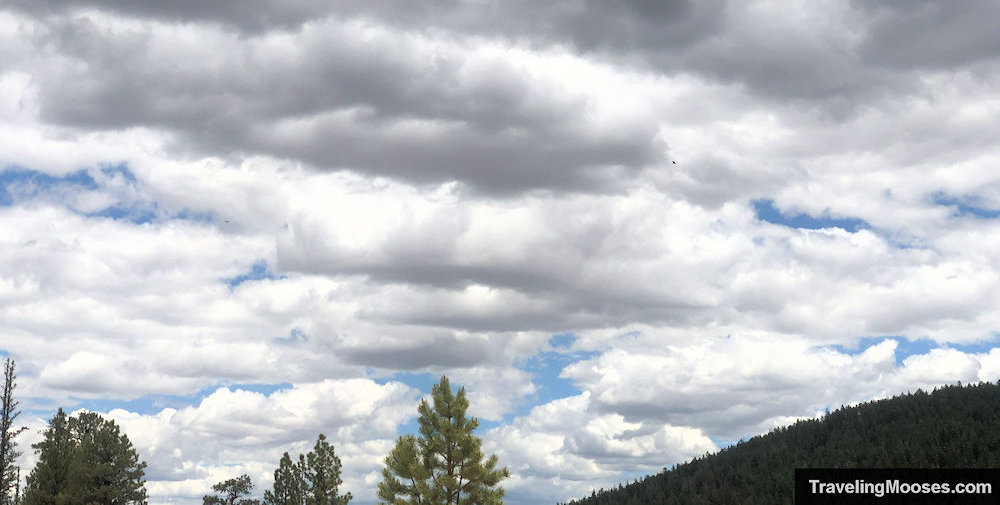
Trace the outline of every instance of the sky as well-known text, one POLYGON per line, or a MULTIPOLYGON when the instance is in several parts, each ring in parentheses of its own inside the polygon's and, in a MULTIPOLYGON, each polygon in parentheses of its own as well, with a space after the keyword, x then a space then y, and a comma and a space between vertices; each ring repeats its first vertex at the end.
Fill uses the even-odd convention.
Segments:
MULTIPOLYGON (((485 448, 509 468, 507 504, 551 505, 619 484, 838 406, 942 385, 1000 380, 1000 145, 1000 32, 994 28, 1000 5, 990 0, 593 1, 237 1, 7 0, 0 5, 0 353, 16 360, 26 449, 57 408, 96 411, 118 423, 146 462, 150 504, 197 504, 215 483, 247 472, 262 494, 283 452, 302 453, 324 432, 343 461, 344 486, 360 505, 373 503, 383 461, 398 435, 415 431, 417 405, 442 374, 466 388, 485 448)), ((37 458, 29 448, 20 462, 28 470, 37 458)))

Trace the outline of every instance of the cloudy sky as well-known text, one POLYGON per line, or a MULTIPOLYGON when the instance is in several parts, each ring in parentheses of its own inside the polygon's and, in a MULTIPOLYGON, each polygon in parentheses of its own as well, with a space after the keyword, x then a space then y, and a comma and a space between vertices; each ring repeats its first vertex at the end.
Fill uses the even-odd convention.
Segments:
POLYGON ((120 423, 147 463, 151 504, 197 504, 212 484, 245 472, 264 490, 283 451, 302 452, 323 431, 344 461, 345 485, 359 504, 372 503, 383 460, 399 434, 414 431, 417 403, 442 373, 467 388, 486 448, 510 468, 508 504, 538 505, 580 497, 839 405, 942 384, 1000 379, 1000 151, 999 6, 993 1, 595 1, 240 1, 6 0, 0 7, 0 352, 17 360, 26 447, 58 406, 101 412, 120 423))

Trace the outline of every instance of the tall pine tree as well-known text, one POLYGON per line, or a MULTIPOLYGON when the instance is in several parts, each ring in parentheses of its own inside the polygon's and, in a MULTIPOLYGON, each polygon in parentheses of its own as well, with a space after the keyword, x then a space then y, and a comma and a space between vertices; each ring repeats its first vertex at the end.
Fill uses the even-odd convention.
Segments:
POLYGON ((384 505, 500 505, 504 494, 504 489, 497 484, 509 475, 507 468, 497 468, 498 459, 494 454, 485 459, 481 447, 482 441, 472 433, 478 426, 478 419, 465 417, 469 404, 463 387, 453 394, 447 376, 442 376, 441 381, 432 388, 433 407, 425 399, 418 405, 420 438, 411 435, 400 437, 395 448, 385 460, 386 466, 383 470, 383 480, 378 487, 378 496, 384 505))
POLYGON ((27 478, 24 500, 24 505, 84 505, 95 503, 114 505, 144 505, 147 500, 144 477, 145 462, 141 461, 126 435, 120 433, 118 426, 112 420, 106 420, 94 413, 84 412, 70 418, 60 408, 43 433, 43 440, 32 446, 39 456, 38 462, 27 478))
POLYGON ((61 407, 50 421, 48 426, 43 432, 43 440, 32 446, 39 458, 34 468, 27 477, 25 493, 23 501, 25 505, 64 505, 70 503, 68 492, 69 471, 75 449, 69 427, 69 419, 61 407))
POLYGON ((352 498, 351 493, 339 495, 339 487, 342 483, 341 474, 341 461, 335 454, 333 446, 327 442, 324 434, 320 434, 313 450, 306 454, 303 475, 309 487, 309 493, 306 501, 307 505, 346 505, 352 498))
POLYGON ((304 479, 302 469, 304 465, 304 458, 300 456, 300 463, 294 462, 286 451, 280 461, 279 466, 274 472, 274 481, 272 490, 265 491, 263 500, 265 505, 305 505, 308 488, 304 479))
POLYGON ((264 501, 265 505, 346 505, 352 498, 351 493, 339 494, 339 488, 342 483, 341 474, 342 464, 332 445, 328 443, 324 434, 320 434, 314 448, 305 455, 299 455, 298 462, 294 464, 286 451, 274 473, 275 479, 273 489, 265 492, 264 501))
POLYGON ((16 465, 16 460, 22 453, 16 449, 15 437, 28 428, 14 428, 15 421, 21 412, 18 408, 19 402, 13 398, 16 385, 15 362, 8 357, 5 363, 2 396, 0 400, 0 505, 12 505, 16 503, 19 486, 19 469, 16 465))
POLYGON ((81 503, 122 504, 136 504, 145 503, 147 496, 143 479, 146 463, 140 461, 137 453, 126 436, 120 433, 119 427, 113 421, 105 420, 95 413, 84 412, 70 419, 70 430, 76 441, 76 453, 71 464, 69 488, 75 499, 81 503))

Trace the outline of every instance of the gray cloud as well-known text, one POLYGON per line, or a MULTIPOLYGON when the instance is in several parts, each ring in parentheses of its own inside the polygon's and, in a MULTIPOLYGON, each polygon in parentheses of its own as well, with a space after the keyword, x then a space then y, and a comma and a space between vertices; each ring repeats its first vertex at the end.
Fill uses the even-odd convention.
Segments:
POLYGON ((991 58, 1000 42, 989 23, 996 13, 992 2, 975 0, 956 2, 856 2, 803 9, 791 4, 762 5, 714 0, 709 2, 624 0, 608 2, 563 0, 539 5, 533 2, 450 2, 433 6, 390 0, 370 2, 340 2, 335 6, 307 0, 279 3, 212 2, 210 6, 181 0, 141 4, 112 0, 62 2, 17 0, 11 5, 37 15, 61 16, 85 6, 152 20, 221 23, 251 37, 278 30, 309 30, 308 24, 332 20, 361 20, 415 32, 447 33, 458 38, 471 34, 544 47, 569 45, 577 52, 621 65, 638 67, 670 75, 693 72, 724 82, 741 82, 763 96, 824 102, 843 113, 857 105, 856 100, 881 98, 889 88, 915 87, 914 76, 897 72, 904 68, 952 66, 991 58))
POLYGON ((1000 36, 994 28, 993 20, 1000 16, 1000 6, 988 0, 962 0, 944 3, 923 0, 919 1, 890 1, 884 2, 859 0, 854 3, 875 20, 866 31, 859 51, 866 62, 900 69, 909 68, 947 69, 994 59, 1000 50, 1000 36))
POLYGON ((824 406, 958 380, 997 380, 1000 349, 974 353, 942 348, 896 362, 886 342, 857 355, 832 350, 869 334, 988 346, 1000 325, 1000 239, 996 85, 992 4, 970 2, 457 2, 163 2, 11 0, 0 11, 0 163, 25 169, 0 175, 0 343, 23 367, 23 391, 39 410, 61 402, 192 395, 223 383, 293 384, 272 395, 222 390, 159 412, 114 413, 159 464, 149 489, 157 499, 195 503, 211 484, 245 470, 266 484, 283 444, 306 444, 318 429, 337 429, 351 491, 365 497, 400 426, 412 419, 417 391, 370 380, 442 372, 468 387, 478 416, 499 422, 485 442, 516 470, 509 494, 525 502, 563 501, 622 480, 622 473, 653 470, 715 448, 708 436, 737 438, 811 415, 824 406), (755 211, 755 199, 813 224, 770 223, 755 211), (826 216, 864 222, 868 228, 851 233, 826 216), (550 336, 572 331, 571 344, 552 351, 550 336), (106 209, 137 209, 149 218, 130 220, 106 209))
POLYGON ((127 0, 72 0, 68 1, 50 0, 31 1, 27 0, 11 0, 9 6, 40 16, 57 16, 76 9, 95 8, 107 10, 125 15, 159 19, 169 22, 216 22, 235 27, 247 33, 256 33, 278 29, 293 29, 310 20, 329 11, 324 2, 309 0, 293 0, 276 4, 262 0, 241 1, 237 0, 227 0, 206 3, 188 0, 170 0, 159 2, 131 2, 127 0))
MULTIPOLYGON (((347 170, 422 184, 458 181, 477 191, 501 195, 535 189, 566 191, 620 191, 624 182, 668 163, 665 141, 654 118, 639 118, 612 131, 593 120, 593 97, 568 91, 554 75, 544 76, 497 53, 469 51, 484 35, 511 47, 569 47, 583 56, 613 65, 666 76, 694 74, 725 85, 739 83, 752 93, 776 102, 792 101, 798 107, 816 107, 841 119, 883 103, 894 92, 920 93, 919 76, 896 63, 906 57, 883 54, 900 47, 914 48, 892 34, 920 32, 921 20, 991 19, 977 4, 923 6, 898 22, 897 16, 872 15, 867 4, 844 5, 825 12, 794 7, 714 2, 643 2, 549 3, 531 16, 513 15, 530 8, 517 2, 483 6, 457 2, 439 11, 424 7, 400 8, 396 1, 330 6, 307 2, 253 8, 226 2, 206 8, 179 1, 140 7, 127 2, 82 2, 15 4, 37 16, 36 39, 52 48, 43 67, 22 63, 29 74, 44 70, 47 77, 36 80, 41 116, 54 123, 90 129, 155 128, 171 133, 176 153, 242 157, 259 153, 303 162, 322 170, 347 170), (99 26, 109 21, 80 6, 91 6, 135 17, 143 21, 117 20, 112 31, 99 26), (245 31, 243 36, 200 21, 213 20, 245 31), (179 20, 190 24, 181 26, 159 22, 179 20)), ((945 27, 938 30, 969 42, 935 43, 936 50, 957 52, 975 60, 993 45, 976 31, 945 27)), ((728 195, 695 190, 692 197, 713 206, 728 195)), ((964 61, 944 54, 940 60, 964 61)), ((928 54, 915 49, 906 54, 928 54)))
POLYGON ((334 4, 313 0, 295 0, 279 4, 263 1, 226 0, 204 4, 187 0, 168 0, 147 4, 116 0, 73 0, 69 2, 12 0, 11 6, 40 16, 59 15, 81 8, 95 8, 131 16, 175 22, 219 22, 251 36, 274 30, 296 30, 307 22, 330 16, 373 19, 398 27, 422 29, 435 28, 513 38, 528 36, 551 42, 570 40, 583 49, 610 47, 617 50, 634 49, 636 45, 682 45, 704 36, 719 25, 719 15, 725 5, 724 1, 699 2, 680 0, 657 2, 642 0, 621 0, 606 2, 591 0, 580 2, 561 0, 541 5, 523 0, 510 2, 473 2, 453 0, 431 4, 395 0, 347 1, 334 4))
POLYGON ((439 336, 430 341, 417 341, 403 347, 388 347, 383 344, 367 345, 345 349, 344 354, 349 361, 363 365, 398 370, 409 370, 436 367, 463 368, 484 365, 503 356, 503 351, 494 347, 503 343, 497 339, 485 340, 460 340, 452 336, 439 336))
POLYGON ((37 80, 42 117, 54 123, 90 129, 159 128, 174 134, 174 148, 195 153, 245 156, 260 153, 303 161, 322 170, 347 170, 422 183, 460 181, 479 191, 504 193, 539 188, 587 190, 613 188, 651 164, 662 162, 665 147, 656 136, 656 124, 638 122, 612 132, 595 128, 585 96, 569 94, 556 83, 498 55, 464 53, 456 43, 387 32, 383 27, 328 21, 289 35, 272 34, 247 40, 206 27, 191 27, 192 34, 172 25, 138 26, 122 21, 112 30, 101 29, 99 21, 84 16, 49 18, 37 28, 37 36, 57 49, 46 78, 37 80), (215 46, 210 53, 198 38, 210 39, 215 46))

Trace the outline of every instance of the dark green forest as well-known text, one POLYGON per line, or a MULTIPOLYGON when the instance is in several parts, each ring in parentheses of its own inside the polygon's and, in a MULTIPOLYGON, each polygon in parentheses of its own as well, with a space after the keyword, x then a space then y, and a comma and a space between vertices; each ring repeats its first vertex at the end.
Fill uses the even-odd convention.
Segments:
POLYGON ((571 501, 569 505, 708 504, 793 504, 794 468, 1000 468, 1000 385, 988 383, 963 386, 959 384, 926 392, 921 390, 891 398, 841 408, 820 418, 800 421, 671 468, 615 489, 594 491, 589 497, 571 501))

